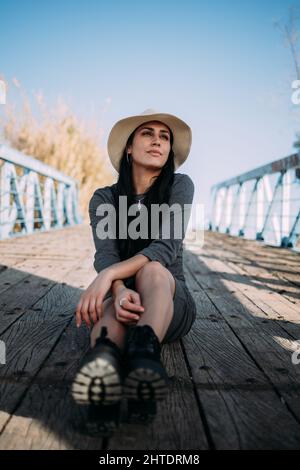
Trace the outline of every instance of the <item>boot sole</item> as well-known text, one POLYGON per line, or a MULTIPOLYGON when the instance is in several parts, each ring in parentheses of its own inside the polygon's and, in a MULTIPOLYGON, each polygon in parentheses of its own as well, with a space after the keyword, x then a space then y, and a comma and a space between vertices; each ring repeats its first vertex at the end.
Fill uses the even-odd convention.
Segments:
POLYGON ((163 400, 168 392, 168 377, 163 367, 155 361, 143 359, 141 360, 134 360, 130 362, 129 368, 130 370, 125 379, 123 389, 125 397, 132 403, 133 401, 139 404, 150 404, 154 402, 163 400))
POLYGON ((90 404, 96 404, 111 405, 121 400, 122 392, 121 377, 115 362, 111 356, 107 356, 105 353, 100 356, 96 357, 82 366, 75 378, 73 382, 71 391, 73 398, 77 404, 85 405, 90 404))

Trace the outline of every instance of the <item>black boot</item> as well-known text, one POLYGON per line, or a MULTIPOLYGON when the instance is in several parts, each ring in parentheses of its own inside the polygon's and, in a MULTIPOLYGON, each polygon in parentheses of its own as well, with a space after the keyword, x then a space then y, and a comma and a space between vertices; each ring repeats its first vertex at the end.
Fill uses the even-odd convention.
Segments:
POLYGON ((101 335, 96 341, 95 347, 91 348, 85 356, 78 372, 72 384, 72 396, 77 404, 90 405, 112 405, 120 402, 122 391, 122 353, 119 347, 107 337, 107 327, 102 327, 101 335))
POLYGON ((135 326, 128 329, 126 335, 124 353, 125 370, 124 393, 129 402, 129 407, 139 409, 141 405, 146 404, 149 410, 154 409, 155 402, 164 399, 168 390, 168 376, 160 360, 161 346, 157 336, 151 326, 147 325, 135 326))

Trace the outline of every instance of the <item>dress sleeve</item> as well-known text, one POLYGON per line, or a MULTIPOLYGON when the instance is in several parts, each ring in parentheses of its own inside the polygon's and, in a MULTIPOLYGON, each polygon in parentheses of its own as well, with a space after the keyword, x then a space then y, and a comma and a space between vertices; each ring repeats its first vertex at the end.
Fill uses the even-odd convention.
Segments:
POLYGON ((100 188, 95 191, 89 203, 89 209, 90 225, 92 228, 92 232, 95 248, 94 262, 93 264, 97 273, 110 266, 121 261, 118 246, 117 240, 110 238, 100 238, 97 234, 97 225, 102 219, 107 218, 107 213, 101 216, 96 214, 98 206, 102 204, 114 204, 113 197, 108 195, 109 187, 105 188, 100 188))
POLYGON ((194 184, 191 178, 185 174, 175 174, 175 177, 171 191, 169 203, 170 209, 170 216, 166 217, 160 225, 159 232, 159 236, 154 240, 148 246, 135 254, 142 254, 146 256, 152 261, 159 261, 163 266, 167 267, 175 262, 181 245, 185 236, 187 226, 189 222, 194 193, 194 184), (162 234, 168 232, 163 232, 164 223, 170 226, 170 234, 169 238, 163 237, 162 234), (173 204, 177 204, 174 212, 171 207, 173 204), (175 227, 180 229, 179 234, 175 231, 175 227), (185 204, 189 206, 184 207, 185 204))

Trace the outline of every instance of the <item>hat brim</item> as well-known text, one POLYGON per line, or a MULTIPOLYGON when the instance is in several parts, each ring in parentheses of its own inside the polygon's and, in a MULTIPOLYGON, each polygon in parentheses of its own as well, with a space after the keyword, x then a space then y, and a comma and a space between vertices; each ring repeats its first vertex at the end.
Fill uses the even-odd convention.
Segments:
POLYGON ((192 140, 192 132, 190 127, 182 120, 172 114, 162 113, 154 113, 152 114, 131 116, 120 120, 113 126, 109 134, 107 147, 109 157, 113 166, 118 173, 119 171, 119 166, 127 141, 131 133, 138 127, 144 123, 156 120, 166 124, 171 130, 173 134, 173 142, 174 162, 175 170, 184 163, 188 156, 190 151, 192 140))

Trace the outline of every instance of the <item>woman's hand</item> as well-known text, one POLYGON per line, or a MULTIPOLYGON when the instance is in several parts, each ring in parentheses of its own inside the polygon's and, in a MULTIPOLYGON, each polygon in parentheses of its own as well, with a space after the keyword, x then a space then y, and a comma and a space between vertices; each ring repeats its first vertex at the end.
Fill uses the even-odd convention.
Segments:
POLYGON ((99 273, 95 279, 81 296, 78 304, 76 310, 76 323, 77 327, 80 327, 83 319, 89 328, 91 325, 90 319, 92 319, 95 324, 102 316, 102 305, 104 297, 111 287, 113 280, 109 269, 104 269, 99 273))
POLYGON ((139 293, 125 287, 119 290, 114 299, 114 306, 117 320, 127 325, 136 324, 140 317, 140 314, 144 311, 144 307, 142 307, 139 293), (123 299, 121 307, 120 305, 120 300, 123 299))

